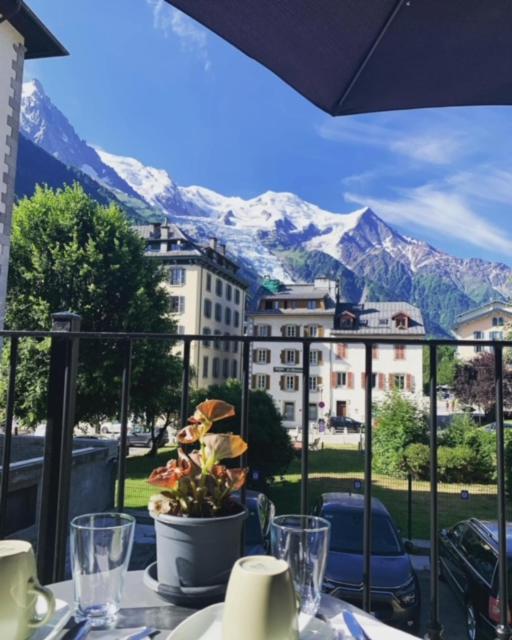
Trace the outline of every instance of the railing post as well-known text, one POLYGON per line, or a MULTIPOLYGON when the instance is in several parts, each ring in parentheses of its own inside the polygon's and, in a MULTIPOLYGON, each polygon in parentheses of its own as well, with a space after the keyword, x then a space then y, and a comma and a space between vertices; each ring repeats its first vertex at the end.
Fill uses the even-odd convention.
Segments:
POLYGON ((412 540, 412 475, 410 471, 408 474, 408 515, 407 526, 408 540, 412 540))
POLYGON ((183 365, 182 384, 181 413, 181 426, 185 425, 189 416, 189 392, 190 370, 190 354, 191 344, 190 339, 184 339, 183 365))
POLYGON ((50 353, 50 366, 48 384, 48 404, 43 473, 41 486, 38 531, 38 572, 40 580, 44 584, 61 580, 65 577, 65 565, 67 541, 69 525, 69 505, 72 462, 73 430, 75 418, 76 381, 78 360, 79 338, 68 338, 65 333, 80 331, 80 316, 67 312, 52 314, 52 331, 57 332, 52 338, 50 353))
POLYGON ((301 497, 300 508, 301 514, 307 514, 308 510, 308 468, 309 446, 309 377, 310 365, 309 361, 310 355, 310 342, 306 340, 303 344, 302 356, 303 360, 302 389, 302 444, 301 467, 301 497))
POLYGON ((437 456, 437 344, 429 344, 430 384, 430 544, 431 548, 430 553, 430 617, 427 630, 427 640, 440 640, 442 636, 442 627, 439 620, 439 557, 438 534, 438 493, 437 468, 438 464, 437 456))
POLYGON ((499 592, 500 610, 500 621, 496 628, 496 640, 510 640, 511 630, 509 625, 508 576, 507 540, 506 535, 507 530, 506 511, 506 482, 504 434, 503 395, 503 348, 501 344, 494 347, 495 365, 496 420, 496 428, 498 503, 498 546, 499 550, 498 561, 499 592))
POLYGON ((9 378, 7 395, 6 420, 5 425, 4 446, 2 458, 2 472, 0 486, 0 539, 6 535, 7 527, 7 508, 10 470, 11 451, 12 431, 15 399, 15 385, 18 351, 18 337, 12 337, 10 347, 9 378))
MULTIPOLYGON (((249 387, 250 361, 250 342, 244 342, 242 348, 242 376, 241 399, 241 414, 240 418, 241 422, 241 436, 247 443, 249 435, 249 399, 250 391, 249 387)), ((247 466, 247 451, 241 457, 241 467, 243 468, 247 466)), ((241 490, 241 500, 243 504, 245 504, 246 498, 246 489, 244 484, 241 490)))
POLYGON ((127 444, 128 440, 127 435, 131 379, 132 363, 132 341, 127 339, 124 343, 124 358, 122 378, 121 404, 120 421, 121 421, 119 447, 118 479, 117 496, 117 508, 120 512, 124 509, 125 491, 126 466, 127 444))
POLYGON ((372 367, 373 343, 365 343, 365 456, 364 479, 364 510, 363 533, 363 609, 369 613, 371 610, 371 564, 372 542, 372 377, 372 367))

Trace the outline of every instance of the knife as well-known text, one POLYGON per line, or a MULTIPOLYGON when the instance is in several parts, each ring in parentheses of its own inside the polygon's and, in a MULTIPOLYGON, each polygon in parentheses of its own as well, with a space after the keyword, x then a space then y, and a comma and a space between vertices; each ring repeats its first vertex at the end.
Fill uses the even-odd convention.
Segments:
POLYGON ((73 625, 65 634, 61 640, 83 640, 86 638, 92 627, 92 626, 89 620, 85 619, 73 625))
POLYGON ((351 611, 346 610, 342 612, 344 621, 348 628, 351 634, 355 640, 370 640, 368 636, 365 632, 361 625, 357 620, 351 611))
POLYGON ((126 636, 125 640, 144 640, 150 638, 159 631, 155 628, 149 627, 145 627, 140 629, 136 632, 128 636, 126 636))

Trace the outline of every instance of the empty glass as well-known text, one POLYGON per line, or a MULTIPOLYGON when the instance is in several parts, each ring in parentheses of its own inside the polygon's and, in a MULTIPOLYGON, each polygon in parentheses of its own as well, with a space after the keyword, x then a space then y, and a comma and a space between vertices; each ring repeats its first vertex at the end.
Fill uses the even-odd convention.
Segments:
POLYGON ((107 627, 114 621, 119 610, 125 575, 127 570, 133 543, 135 520, 132 516, 120 513, 97 513, 75 517, 71 522, 71 558, 75 600, 75 618, 80 619, 88 618, 93 627, 107 627))
POLYGON ((273 519, 271 527, 271 540, 272 554, 278 558, 286 560, 290 568, 296 593, 299 599, 300 612, 312 616, 316 614, 320 603, 322 586, 325 570, 329 546, 330 532, 330 523, 325 519, 312 516, 290 515, 283 515, 273 519))

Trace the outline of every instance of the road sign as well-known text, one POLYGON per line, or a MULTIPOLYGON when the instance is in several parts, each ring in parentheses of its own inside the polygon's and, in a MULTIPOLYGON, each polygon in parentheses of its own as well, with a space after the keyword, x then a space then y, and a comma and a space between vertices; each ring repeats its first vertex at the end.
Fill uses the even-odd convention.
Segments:
POLYGON ((300 373, 304 372, 302 368, 287 367, 275 367, 273 368, 274 372, 289 373, 300 373))
POLYGON ((319 408, 321 408, 321 409, 325 407, 325 403, 322 401, 321 400, 318 404, 319 408))

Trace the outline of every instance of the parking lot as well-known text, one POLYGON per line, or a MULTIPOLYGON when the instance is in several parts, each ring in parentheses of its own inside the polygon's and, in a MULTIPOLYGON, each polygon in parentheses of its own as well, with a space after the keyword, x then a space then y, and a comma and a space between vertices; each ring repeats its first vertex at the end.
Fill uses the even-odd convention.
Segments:
MULTIPOLYGON (((443 637, 450 640, 466 640, 467 637, 466 632, 465 620, 463 608, 446 583, 439 581, 439 588, 440 612, 440 619, 444 629, 444 633, 443 637)), ((421 616, 420 637, 424 637, 426 633, 430 614, 429 593, 430 571, 418 571, 422 598, 421 616)))

